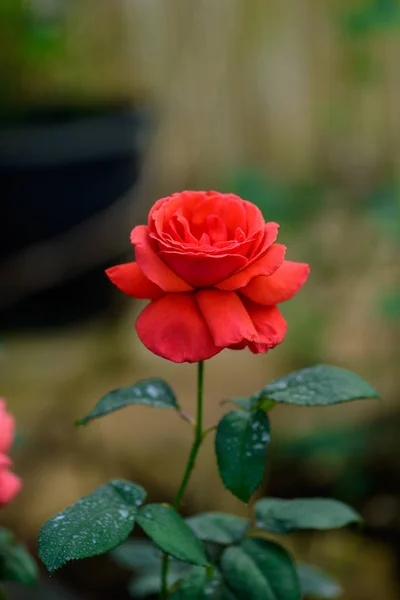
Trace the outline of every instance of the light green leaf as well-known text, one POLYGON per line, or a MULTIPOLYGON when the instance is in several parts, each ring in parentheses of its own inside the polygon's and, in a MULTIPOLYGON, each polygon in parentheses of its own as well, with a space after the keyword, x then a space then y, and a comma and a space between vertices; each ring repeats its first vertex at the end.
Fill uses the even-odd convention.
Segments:
POLYGON ((324 365, 319 365, 297 371, 272 382, 266 386, 259 392, 250 398, 253 407, 263 408, 265 402, 287 403, 302 406, 326 406, 359 399, 378 398, 378 393, 361 377, 349 371, 336 367, 324 365))
POLYGON ((177 400, 173 391, 167 383, 160 379, 147 379, 139 382, 131 387, 114 390, 104 396, 87 416, 77 421, 76 425, 86 425, 92 420, 106 415, 131 405, 143 405, 156 408, 167 408, 179 410, 179 406, 177 400))
POLYGON ((33 586, 37 583, 38 575, 38 569, 37 564, 24 545, 17 542, 10 531, 4 529, 0 529, 0 581, 18 582, 27 586, 33 586))
POLYGON ((208 566, 208 563, 203 545, 190 528, 175 510, 171 507, 159 504, 151 504, 143 507, 138 511, 137 518, 138 523, 146 533, 162 551, 182 561, 202 566, 208 566))
POLYGON ((145 501, 146 493, 142 487, 124 480, 114 480, 100 487, 91 494, 83 498, 48 521, 43 526, 39 535, 39 555, 45 565, 51 573, 70 560, 87 558, 107 552, 124 542, 131 532, 134 526, 137 509, 145 501))
POLYGON ((310 565, 300 563, 296 565, 297 572, 300 582, 302 593, 306 598, 316 598, 322 600, 333 600, 341 596, 342 591, 340 585, 318 568, 310 565))
POLYGON ((250 521, 247 519, 223 513, 210 512, 191 517, 186 519, 186 522, 200 540, 210 542, 214 542, 218 544, 227 545, 236 543, 242 540, 250 525, 250 521))
POLYGON ((293 561, 284 548, 274 542, 258 539, 246 539, 238 546, 232 546, 226 549, 221 560, 221 569, 226 583, 229 588, 238 599, 257 600, 301 600, 300 585, 293 561))
POLYGON ((343 527, 352 523, 357 523, 361 521, 361 517, 352 508, 341 502, 331 499, 320 498, 287 500, 276 498, 265 498, 255 502, 256 527, 269 532, 281 534, 300 529, 330 529, 343 527))
POLYGON ((265 413, 261 410, 250 412, 238 410, 227 413, 218 424, 215 443, 219 472, 225 487, 241 500, 247 502, 253 493, 261 483, 264 473, 267 449, 270 439, 269 422, 265 413))

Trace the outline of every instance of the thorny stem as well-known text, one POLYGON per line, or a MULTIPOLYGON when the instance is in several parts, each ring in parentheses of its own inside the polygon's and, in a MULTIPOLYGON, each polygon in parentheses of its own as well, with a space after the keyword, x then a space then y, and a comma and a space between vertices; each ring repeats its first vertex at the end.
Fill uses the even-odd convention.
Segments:
MULTIPOLYGON (((203 426, 203 392, 204 370, 204 361, 199 361, 198 366, 197 391, 197 413, 195 427, 195 435, 191 450, 188 459, 183 477, 179 488, 173 503, 174 510, 178 511, 187 486, 189 482, 195 463, 197 455, 204 437, 203 426)), ((168 581, 169 555, 164 553, 162 563, 161 589, 160 596, 160 600, 166 600, 168 597, 168 581)))

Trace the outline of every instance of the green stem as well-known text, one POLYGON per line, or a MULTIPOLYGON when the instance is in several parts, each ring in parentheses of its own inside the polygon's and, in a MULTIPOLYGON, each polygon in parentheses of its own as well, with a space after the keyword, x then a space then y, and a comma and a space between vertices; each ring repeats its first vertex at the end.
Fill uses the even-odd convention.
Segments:
MULTIPOLYGON (((196 460, 199 449, 204 438, 203 431, 203 391, 204 369, 204 363, 202 360, 198 365, 197 392, 197 412, 195 428, 195 435, 182 480, 175 498, 173 502, 173 507, 178 511, 183 497, 190 479, 196 460)), ((162 576, 160 600, 166 600, 168 597, 168 581, 169 558, 168 554, 164 554, 162 562, 162 576)))

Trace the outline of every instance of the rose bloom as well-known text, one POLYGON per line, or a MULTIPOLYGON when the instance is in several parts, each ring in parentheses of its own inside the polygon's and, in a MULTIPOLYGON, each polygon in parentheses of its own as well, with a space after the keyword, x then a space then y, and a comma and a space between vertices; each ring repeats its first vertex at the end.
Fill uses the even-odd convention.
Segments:
POLYGON ((149 212, 148 224, 135 227, 130 235, 135 251, 136 261, 109 268, 106 272, 111 281, 123 292, 131 297, 151 300, 138 317, 136 327, 139 336, 144 345, 155 354, 175 362, 195 362, 211 358, 226 348, 241 349, 247 347, 254 353, 264 353, 283 341, 288 326, 276 305, 290 299, 304 284, 309 273, 309 265, 285 260, 286 247, 276 242, 279 224, 265 221, 261 212, 255 205, 232 194, 223 194, 213 191, 185 191, 158 200, 149 212))
POLYGON ((4 400, 0 398, 0 507, 9 503, 17 494, 20 490, 22 484, 20 479, 9 470, 12 463, 8 455, 14 439, 15 431, 15 422, 13 417, 6 409, 6 404, 4 400))

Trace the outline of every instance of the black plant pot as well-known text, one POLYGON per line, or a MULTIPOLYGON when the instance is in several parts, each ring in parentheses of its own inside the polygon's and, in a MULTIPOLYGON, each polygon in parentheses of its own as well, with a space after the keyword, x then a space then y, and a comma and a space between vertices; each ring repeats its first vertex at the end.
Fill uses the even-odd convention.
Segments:
MULTIPOLYGON (((18 122, 0 123, 0 191, 2 206, 2 233, 0 237, 0 267, 23 251, 66 235, 78 225, 89 221, 98 213, 105 210, 129 191, 136 181, 139 173, 144 120, 142 113, 133 109, 116 109, 98 112, 75 113, 56 111, 44 111, 27 115, 18 122)), ((104 274, 104 269, 116 256, 108 256, 107 264, 99 264, 65 281, 58 281, 55 286, 23 297, 0 308, 0 327, 3 329, 62 325, 97 315, 107 310, 112 290, 104 274)), ((3 287, 8 281, 1 281, 3 287)))

